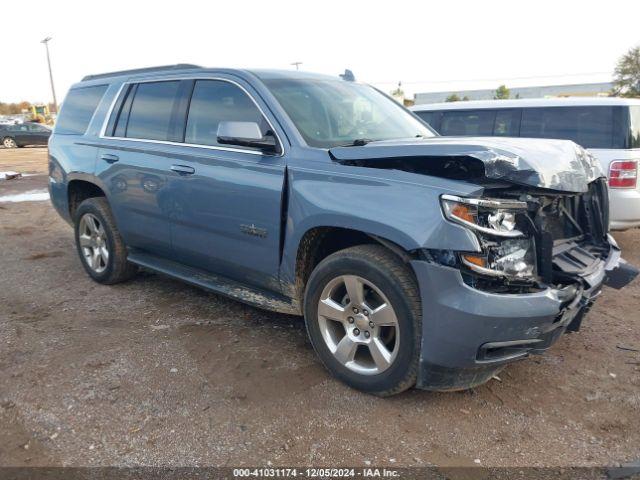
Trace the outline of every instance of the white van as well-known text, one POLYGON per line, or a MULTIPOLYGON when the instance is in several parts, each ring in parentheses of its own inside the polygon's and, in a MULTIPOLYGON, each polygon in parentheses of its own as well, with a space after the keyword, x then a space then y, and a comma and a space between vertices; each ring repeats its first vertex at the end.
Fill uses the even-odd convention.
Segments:
POLYGON ((622 230, 640 226, 640 185, 638 181, 638 164, 640 160, 640 99, 608 98, 577 98, 469 101, 418 105, 410 108, 440 134, 446 136, 498 136, 570 139, 586 148, 600 161, 604 171, 608 173, 610 192, 610 226, 612 230, 622 230))

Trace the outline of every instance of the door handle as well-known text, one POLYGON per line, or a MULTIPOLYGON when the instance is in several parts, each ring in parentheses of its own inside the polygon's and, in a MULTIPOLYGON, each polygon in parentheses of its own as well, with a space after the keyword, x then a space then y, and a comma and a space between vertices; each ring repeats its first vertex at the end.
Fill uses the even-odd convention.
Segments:
POLYGON ((120 158, 116 155, 112 154, 102 154, 101 157, 101 159, 111 164, 117 162, 119 159, 120 158))
POLYGON ((169 168, 173 171, 181 175, 187 175, 194 174, 196 170, 192 167, 183 165, 173 165, 169 168))

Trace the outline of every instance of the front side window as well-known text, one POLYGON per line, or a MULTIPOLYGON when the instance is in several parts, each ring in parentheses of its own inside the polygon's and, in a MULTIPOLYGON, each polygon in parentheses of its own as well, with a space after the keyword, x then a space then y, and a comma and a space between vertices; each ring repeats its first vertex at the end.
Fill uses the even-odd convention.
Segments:
POLYGON ((523 109, 521 129, 521 136, 533 138, 568 139, 586 148, 611 148, 613 144, 614 107, 608 106, 577 106, 575 107, 561 107, 529 108, 523 109))
POLYGON ((396 102, 368 85, 338 80, 326 79, 265 79, 264 83, 274 95, 308 145, 319 148, 330 148, 342 145, 350 145, 359 140, 372 141, 435 136, 434 132, 408 112, 396 102))
POLYGON ((185 143, 204 145, 219 145, 217 140, 218 124, 223 121, 254 122, 260 126, 262 132, 265 136, 269 130, 269 125, 251 98, 238 86, 229 82, 220 80, 198 80, 195 84, 190 103, 185 133, 185 143))
POLYGON ((60 114, 57 120, 55 130, 55 134, 84 134, 88 127, 91 119, 99 103, 107 89, 106 84, 101 86, 83 87, 71 89, 67 95, 62 105, 60 114))
POLYGON ((496 114, 496 110, 482 110, 450 111, 445 111, 442 118, 440 130, 441 134, 447 136, 491 136, 493 133, 496 114))
POLYGON ((629 106, 630 116, 630 148, 640 148, 640 106, 629 106))
POLYGON ((126 128, 125 137, 139 139, 162 140, 168 140, 172 114, 178 90, 179 81, 163 81, 161 82, 151 82, 138 84, 133 98, 126 128))

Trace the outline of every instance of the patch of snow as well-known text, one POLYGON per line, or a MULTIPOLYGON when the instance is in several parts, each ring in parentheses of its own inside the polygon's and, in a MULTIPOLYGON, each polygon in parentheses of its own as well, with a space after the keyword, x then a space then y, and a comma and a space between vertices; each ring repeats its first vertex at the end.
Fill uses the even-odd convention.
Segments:
POLYGON ((9 202, 14 203, 18 202, 41 201, 45 201, 49 199, 49 194, 47 190, 34 190, 21 193, 0 196, 0 203, 5 202, 9 202))
POLYGON ((16 177, 20 177, 22 175, 18 172, 12 171, 0 171, 0 180, 12 179, 16 177))

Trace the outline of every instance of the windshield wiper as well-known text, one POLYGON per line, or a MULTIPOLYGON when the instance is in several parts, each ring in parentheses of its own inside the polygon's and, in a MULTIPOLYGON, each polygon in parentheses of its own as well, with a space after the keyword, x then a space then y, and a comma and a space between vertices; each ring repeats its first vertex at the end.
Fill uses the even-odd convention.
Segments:
POLYGON ((341 147, 364 146, 369 143, 374 141, 375 140, 364 138, 358 138, 360 139, 355 139, 351 142, 346 144, 339 145, 337 146, 341 147))

